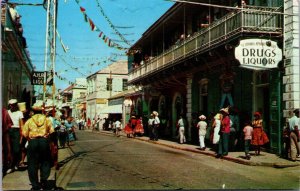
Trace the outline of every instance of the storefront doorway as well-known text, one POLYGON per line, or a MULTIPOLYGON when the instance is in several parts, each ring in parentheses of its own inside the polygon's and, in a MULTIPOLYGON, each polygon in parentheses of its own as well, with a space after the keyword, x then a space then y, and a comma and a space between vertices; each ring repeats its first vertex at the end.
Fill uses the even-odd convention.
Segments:
MULTIPOLYGON (((269 79, 270 73, 267 71, 255 71, 254 74, 254 94, 253 99, 254 97, 253 104, 253 110, 252 114, 257 111, 259 111, 262 115, 264 131, 267 133, 268 137, 270 137, 270 94, 269 79)), ((265 145, 266 148, 269 145, 265 145)))

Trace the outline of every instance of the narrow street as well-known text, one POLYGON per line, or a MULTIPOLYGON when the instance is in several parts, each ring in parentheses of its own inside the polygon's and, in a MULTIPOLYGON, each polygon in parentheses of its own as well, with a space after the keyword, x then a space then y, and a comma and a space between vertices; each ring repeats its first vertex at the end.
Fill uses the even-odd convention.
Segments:
POLYGON ((219 189, 223 188, 228 189, 299 189, 299 167, 294 167, 277 169, 275 168, 256 166, 249 166, 235 163, 223 160, 219 160, 209 156, 169 148, 124 137, 117 137, 84 131, 77 131, 77 135, 79 139, 72 148, 74 155, 70 157, 70 161, 64 164, 58 177, 57 186, 65 188, 67 190, 86 190, 117 189, 117 190, 126 189, 219 189))

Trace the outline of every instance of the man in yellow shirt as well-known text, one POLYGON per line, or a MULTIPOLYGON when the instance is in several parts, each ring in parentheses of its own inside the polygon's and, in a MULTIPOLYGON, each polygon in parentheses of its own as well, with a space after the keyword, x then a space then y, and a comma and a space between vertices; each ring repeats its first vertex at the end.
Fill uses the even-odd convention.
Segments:
POLYGON ((51 158, 50 145, 49 147, 50 141, 50 136, 54 131, 52 127, 52 123, 50 119, 45 116, 42 112, 43 108, 42 109, 42 104, 35 104, 32 108, 35 114, 26 122, 22 130, 22 134, 28 141, 27 155, 28 169, 28 173, 29 179, 32 185, 32 190, 38 190, 42 188, 45 189, 47 183, 47 179, 49 178, 51 170, 51 158), (38 174, 40 174, 40 183, 39 181, 38 174), (40 168, 40 173, 37 172, 40 168))

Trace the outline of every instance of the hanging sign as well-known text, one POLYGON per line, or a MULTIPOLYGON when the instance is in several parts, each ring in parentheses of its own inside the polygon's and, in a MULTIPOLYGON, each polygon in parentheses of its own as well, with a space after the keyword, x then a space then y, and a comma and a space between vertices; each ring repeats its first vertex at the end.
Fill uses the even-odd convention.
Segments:
MULTIPOLYGON (((32 75, 32 79, 31 81, 32 85, 44 85, 44 76, 45 72, 33 72, 32 75)), ((47 85, 52 85, 53 83, 53 78, 50 72, 47 72, 47 77, 46 79, 47 85)))
POLYGON ((278 64, 282 59, 282 50, 278 47, 277 42, 266 39, 244 39, 246 40, 241 40, 239 45, 235 49, 235 58, 239 61, 241 65, 239 66, 246 68, 248 68, 256 70, 262 70, 267 69, 276 68, 278 64))

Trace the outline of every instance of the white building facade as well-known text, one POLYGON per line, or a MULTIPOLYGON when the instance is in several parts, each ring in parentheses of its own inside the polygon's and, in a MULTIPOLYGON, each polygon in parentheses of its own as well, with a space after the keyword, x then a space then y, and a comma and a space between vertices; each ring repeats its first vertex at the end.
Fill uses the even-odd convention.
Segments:
POLYGON ((127 61, 118 61, 111 64, 105 68, 87 77, 87 85, 86 108, 86 114, 87 114, 86 118, 94 119, 96 117, 100 117, 101 119, 109 115, 100 112, 108 106, 108 98, 109 98, 127 89, 128 73, 128 65, 127 61))

